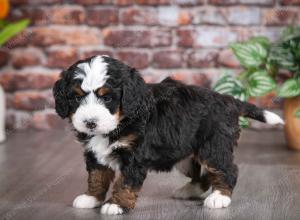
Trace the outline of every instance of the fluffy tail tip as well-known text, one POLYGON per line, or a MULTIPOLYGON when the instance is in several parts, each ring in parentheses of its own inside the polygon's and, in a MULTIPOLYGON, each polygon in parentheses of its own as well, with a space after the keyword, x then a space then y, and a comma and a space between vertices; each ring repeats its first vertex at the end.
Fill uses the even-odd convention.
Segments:
POLYGON ((284 125, 284 122, 282 118, 276 114, 272 112, 268 111, 264 111, 264 115, 266 122, 267 123, 271 125, 275 125, 280 124, 284 125))

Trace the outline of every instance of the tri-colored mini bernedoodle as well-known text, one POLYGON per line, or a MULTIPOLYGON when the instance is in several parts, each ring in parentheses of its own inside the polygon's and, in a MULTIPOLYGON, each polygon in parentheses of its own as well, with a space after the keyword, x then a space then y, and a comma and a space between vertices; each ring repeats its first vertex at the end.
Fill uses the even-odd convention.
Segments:
POLYGON ((186 85, 178 81, 168 78, 157 84, 146 84, 137 71, 117 60, 106 56, 97 56, 76 62, 68 69, 62 72, 61 77, 56 83, 53 89, 57 114, 63 118, 69 118, 78 139, 84 145, 86 165, 89 174, 87 191, 74 200, 73 206, 77 208, 93 208, 101 206, 101 214, 124 214, 135 207, 137 196, 149 171, 169 171, 175 166, 185 163, 185 166, 178 166, 180 171, 191 178, 190 182, 174 192, 173 197, 180 199, 198 198, 208 194, 204 201, 204 206, 210 208, 223 208, 230 205, 232 193, 237 181, 238 169, 234 163, 233 150, 239 137, 240 130, 238 122, 239 115, 271 124, 283 124, 282 119, 275 114, 259 108, 252 104, 237 100, 230 96, 219 94, 208 89, 190 85, 186 85), (106 200, 106 194, 111 184, 114 184, 111 198, 106 200), (208 189, 211 194, 205 193, 208 189))

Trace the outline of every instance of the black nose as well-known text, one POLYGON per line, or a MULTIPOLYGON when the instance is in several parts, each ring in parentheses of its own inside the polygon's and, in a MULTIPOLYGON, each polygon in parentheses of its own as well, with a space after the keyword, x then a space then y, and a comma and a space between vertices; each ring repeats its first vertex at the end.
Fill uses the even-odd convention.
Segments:
POLYGON ((87 120, 86 119, 85 124, 88 129, 94 129, 98 126, 97 125, 95 120, 87 120))

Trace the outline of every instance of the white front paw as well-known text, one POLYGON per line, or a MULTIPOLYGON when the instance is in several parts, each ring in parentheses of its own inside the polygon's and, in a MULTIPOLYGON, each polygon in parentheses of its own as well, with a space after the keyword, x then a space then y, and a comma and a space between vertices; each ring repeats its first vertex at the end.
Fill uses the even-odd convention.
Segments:
POLYGON ((217 190, 212 192, 204 201, 204 206, 210 208, 224 208, 229 206, 231 202, 231 198, 229 196, 223 195, 220 193, 221 192, 217 190))
POLYGON ((83 194, 76 197, 73 202, 73 207, 78 208, 92 208, 99 207, 101 203, 98 201, 96 197, 84 194, 83 194))
POLYGON ((114 215, 119 215, 124 213, 124 211, 119 205, 110 203, 107 203, 103 205, 101 209, 101 213, 103 214, 114 215))

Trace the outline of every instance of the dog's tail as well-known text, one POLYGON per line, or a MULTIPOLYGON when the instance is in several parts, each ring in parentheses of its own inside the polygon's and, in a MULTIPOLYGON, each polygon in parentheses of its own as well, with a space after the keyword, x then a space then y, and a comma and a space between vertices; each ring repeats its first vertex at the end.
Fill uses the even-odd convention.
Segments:
POLYGON ((284 123, 283 119, 276 114, 272 112, 262 109, 250 103, 244 102, 237 100, 237 104, 240 111, 241 116, 247 117, 272 125, 280 124, 284 124, 284 123))

